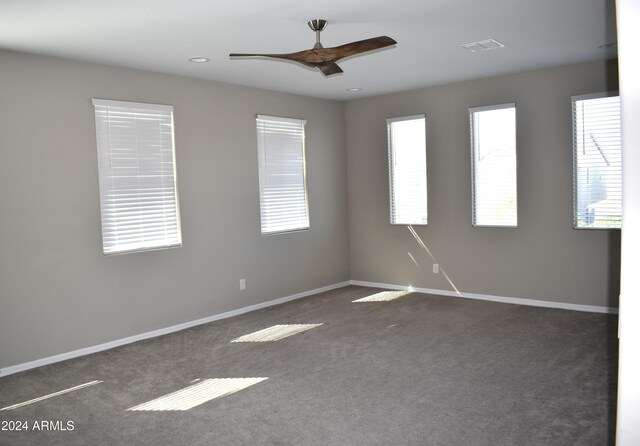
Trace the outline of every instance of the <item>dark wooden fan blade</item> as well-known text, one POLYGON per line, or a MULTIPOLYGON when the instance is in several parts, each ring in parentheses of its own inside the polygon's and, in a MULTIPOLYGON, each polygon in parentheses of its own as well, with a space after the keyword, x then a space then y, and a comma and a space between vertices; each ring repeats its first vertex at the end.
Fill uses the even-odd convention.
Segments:
POLYGON ((284 59, 289 59, 296 60, 291 57, 289 56, 294 56, 298 53, 284 54, 260 54, 238 53, 231 53, 230 52, 229 57, 264 57, 284 59))
POLYGON ((231 53, 228 57, 263 57, 295 61, 304 65, 319 68, 326 76, 343 72, 335 63, 339 59, 366 52, 371 51, 393 45, 397 43, 394 39, 386 36, 380 36, 373 38, 367 39, 350 43, 336 47, 328 48, 315 48, 294 53, 280 54, 259 54, 231 53))
POLYGON ((268 57, 268 55, 262 54, 258 54, 238 53, 231 53, 230 52, 229 57, 268 57))
MULTIPOLYGON (((278 54, 260 54, 238 53, 230 53, 228 57, 263 57, 289 60, 300 63, 304 65, 312 67, 316 67, 318 63, 307 62, 304 57, 300 57, 304 53, 310 52, 311 50, 296 53, 278 54)), ((322 59, 317 58, 318 62, 323 62, 322 59)))
POLYGON ((328 62, 336 62, 340 59, 354 55, 382 48, 396 44, 396 41, 386 36, 381 36, 373 38, 355 42, 336 47, 326 48, 316 48, 287 55, 289 59, 316 65, 328 62))
POLYGON ((327 76, 335 74, 342 73, 343 71, 336 63, 332 62, 327 62, 329 63, 324 63, 317 65, 317 66, 324 75, 327 76))
POLYGON ((337 60, 341 58, 348 57, 353 55, 378 49, 397 44, 395 40, 387 36, 380 36, 373 38, 367 39, 346 44, 332 48, 327 48, 327 50, 335 50, 335 55, 331 60, 337 60))

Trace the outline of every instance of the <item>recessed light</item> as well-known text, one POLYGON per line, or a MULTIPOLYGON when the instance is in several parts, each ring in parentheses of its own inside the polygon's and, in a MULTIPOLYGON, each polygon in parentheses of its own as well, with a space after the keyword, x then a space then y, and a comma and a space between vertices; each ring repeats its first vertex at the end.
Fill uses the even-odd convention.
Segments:
POLYGON ((358 92, 362 90, 362 88, 359 88, 356 87, 352 88, 347 88, 346 91, 353 92, 358 92))
POLYGON ((205 63, 210 61, 210 59, 205 57, 193 57, 188 59, 190 60, 188 61, 195 63, 205 63))
POLYGON ((506 46, 500 42, 499 42, 494 39, 489 39, 460 45, 464 48, 472 52, 478 52, 496 49, 503 48, 506 46))

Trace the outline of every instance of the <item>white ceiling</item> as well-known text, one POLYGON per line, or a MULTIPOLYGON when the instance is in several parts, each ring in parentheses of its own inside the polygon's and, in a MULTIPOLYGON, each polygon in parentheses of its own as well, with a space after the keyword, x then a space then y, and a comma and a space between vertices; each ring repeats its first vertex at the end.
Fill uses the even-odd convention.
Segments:
POLYGON ((251 0, 0 0, 0 48, 176 74, 323 98, 350 99, 508 73, 616 57, 615 48, 601 49, 597 46, 616 41, 614 0, 251 0), (327 19, 329 24, 321 36, 323 45, 329 47, 386 34, 399 42, 396 46, 339 61, 345 73, 325 78, 319 71, 291 63, 264 59, 229 59, 229 52, 265 53, 286 53, 312 48, 316 38, 306 23, 314 18, 327 19), (507 47, 476 54, 463 49, 462 44, 490 38, 503 42, 507 47), (187 60, 195 56, 209 57, 211 62, 195 65, 187 60), (359 93, 346 92, 351 87, 363 88, 359 93))

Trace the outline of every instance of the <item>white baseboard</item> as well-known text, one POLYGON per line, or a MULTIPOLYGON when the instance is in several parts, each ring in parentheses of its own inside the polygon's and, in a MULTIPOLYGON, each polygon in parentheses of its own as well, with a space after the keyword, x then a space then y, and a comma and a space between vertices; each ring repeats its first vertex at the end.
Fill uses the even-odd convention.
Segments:
MULTIPOLYGON (((127 344, 179 331, 195 326, 231 317, 320 293, 344 287, 350 285, 355 285, 367 287, 397 290, 408 290, 407 286, 355 280, 350 280, 284 297, 195 320, 109 342, 72 351, 0 369, 0 377, 5 376, 62 361, 106 350, 127 344)), ((489 295, 463 292, 457 293, 453 291, 426 288, 412 287, 414 291, 421 293, 482 300, 504 303, 562 309, 587 312, 613 314, 618 314, 618 308, 575 304, 489 295)))
MULTIPOLYGON (((462 292, 458 293, 454 291, 414 287, 410 288, 419 293, 439 295, 481 300, 504 303, 541 307, 563 309, 577 311, 610 314, 618 314, 618 308, 586 305, 558 302, 528 299, 462 292)), ((396 290, 408 290, 410 287, 398 285, 354 280, 350 280, 349 284, 354 285, 376 288, 380 288, 396 290)))
POLYGON ((44 358, 0 369, 0 377, 24 371, 38 367, 86 355, 106 350, 145 339, 156 337, 186 329, 195 326, 239 315, 264 308, 280 304, 297 299, 344 287, 350 285, 349 280, 331 285, 276 299, 199 319, 148 332, 113 341, 44 358))

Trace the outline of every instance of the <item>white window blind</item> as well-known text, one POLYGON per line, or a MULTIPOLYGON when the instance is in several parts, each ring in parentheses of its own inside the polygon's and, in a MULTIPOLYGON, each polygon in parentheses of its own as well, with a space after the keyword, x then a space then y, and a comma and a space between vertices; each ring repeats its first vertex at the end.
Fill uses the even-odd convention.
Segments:
POLYGON ((507 227, 517 227, 517 172, 516 149, 516 109, 513 103, 483 107, 469 108, 470 117, 472 164, 472 226, 507 227))
POLYGON ((574 228, 620 228, 622 216, 621 131, 620 96, 608 96, 604 94, 572 97, 573 111, 574 180, 574 228))
POLYGON ((387 119, 389 170, 390 200, 390 216, 391 224, 418 225, 427 225, 427 175, 426 152, 426 124, 425 115, 411 116, 387 119))
POLYGON ((302 230, 309 228, 309 221, 306 182, 305 143, 305 120, 258 115, 256 121, 258 146, 261 229, 261 234, 269 234, 302 230))
POLYGON ((103 250, 105 254, 111 254, 181 246, 181 236, 176 183, 172 106, 94 99, 98 158, 101 214, 102 220, 103 250))

